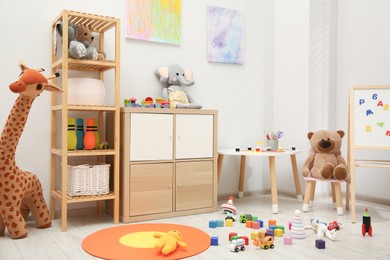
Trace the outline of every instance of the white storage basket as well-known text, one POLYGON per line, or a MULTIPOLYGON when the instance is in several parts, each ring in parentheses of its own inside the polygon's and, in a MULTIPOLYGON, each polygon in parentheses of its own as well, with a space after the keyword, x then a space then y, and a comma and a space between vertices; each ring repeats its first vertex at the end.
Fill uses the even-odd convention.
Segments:
POLYGON ((109 180, 110 164, 96 164, 94 165, 84 164, 82 165, 76 165, 78 166, 69 165, 67 166, 68 180, 67 191, 68 195, 72 196, 89 195, 98 195, 105 194, 109 193, 109 180))

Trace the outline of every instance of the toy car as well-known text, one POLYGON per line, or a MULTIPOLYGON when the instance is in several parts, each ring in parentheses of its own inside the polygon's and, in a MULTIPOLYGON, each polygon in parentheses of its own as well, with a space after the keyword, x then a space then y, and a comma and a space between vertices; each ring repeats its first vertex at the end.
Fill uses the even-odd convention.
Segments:
POLYGON ((257 238, 253 241, 253 245, 254 245, 263 249, 267 250, 269 248, 273 249, 274 247, 274 240, 272 236, 267 236, 263 239, 257 238))
POLYGON ((243 251, 245 250, 245 240, 241 238, 237 239, 235 239, 231 241, 230 247, 230 251, 234 252, 243 251))
POLYGON ((239 221, 241 222, 239 223, 246 223, 247 220, 252 220, 252 215, 250 214, 241 214, 240 217, 239 221))

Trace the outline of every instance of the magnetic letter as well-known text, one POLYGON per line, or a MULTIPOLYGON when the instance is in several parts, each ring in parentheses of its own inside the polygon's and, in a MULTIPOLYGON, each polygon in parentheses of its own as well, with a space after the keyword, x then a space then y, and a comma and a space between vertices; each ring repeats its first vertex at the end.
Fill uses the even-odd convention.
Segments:
POLYGON ((377 99, 378 95, 379 94, 373 94, 372 99, 375 100, 377 99))
POLYGON ((372 127, 368 125, 366 127, 366 132, 371 132, 372 131, 372 127))
POLYGON ((374 114, 371 109, 368 109, 366 112, 366 116, 369 116, 370 114, 374 114))
POLYGON ((377 122, 377 124, 379 127, 383 127, 385 124, 382 122, 377 122))
POLYGON ((386 136, 390 136, 390 130, 387 130, 386 135, 386 136))
POLYGON ((378 106, 383 106, 383 102, 381 101, 379 101, 377 105, 378 106))
POLYGON ((365 103, 365 100, 364 99, 360 99, 359 101, 359 105, 361 105, 365 103))
POLYGON ((389 104, 385 104, 387 105, 384 105, 384 110, 387 110, 385 111, 389 110, 389 104))

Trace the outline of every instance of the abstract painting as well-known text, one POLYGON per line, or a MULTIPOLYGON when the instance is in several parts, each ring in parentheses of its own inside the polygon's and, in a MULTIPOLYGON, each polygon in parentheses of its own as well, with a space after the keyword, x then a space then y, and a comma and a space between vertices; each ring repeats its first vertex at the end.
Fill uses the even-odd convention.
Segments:
POLYGON ((244 64, 244 14, 239 11, 219 7, 207 6, 208 18, 208 42, 207 51, 208 61, 215 62, 237 64, 244 64))
POLYGON ((175 44, 180 44, 181 22, 181 0, 126 0, 126 18, 125 22, 126 26, 126 37, 141 40, 175 44))

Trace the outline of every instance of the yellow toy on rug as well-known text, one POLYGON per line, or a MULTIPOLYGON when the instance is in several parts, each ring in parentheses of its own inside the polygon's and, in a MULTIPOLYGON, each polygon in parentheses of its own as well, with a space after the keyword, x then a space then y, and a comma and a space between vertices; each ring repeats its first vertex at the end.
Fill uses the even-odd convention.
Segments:
POLYGON ((177 249, 177 247, 183 247, 183 248, 187 247, 187 244, 183 241, 183 237, 180 232, 179 232, 175 230, 171 230, 166 233, 160 232, 158 232, 154 233, 154 238, 158 238, 158 239, 155 244, 155 247, 159 249, 163 255, 165 255, 169 254, 177 249))

